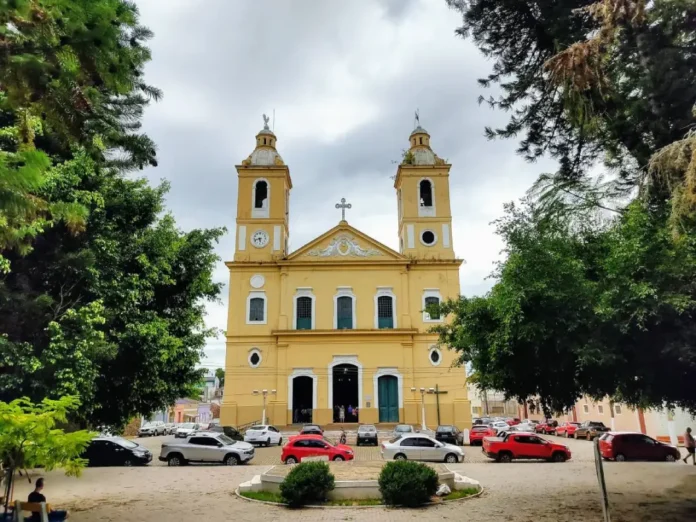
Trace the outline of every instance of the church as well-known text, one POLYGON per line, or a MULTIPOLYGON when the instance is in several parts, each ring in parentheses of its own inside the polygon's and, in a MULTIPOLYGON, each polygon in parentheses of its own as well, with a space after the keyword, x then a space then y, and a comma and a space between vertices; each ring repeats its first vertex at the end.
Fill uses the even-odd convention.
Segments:
POLYGON ((293 252, 288 252, 290 194, 292 187, 291 172, 276 149, 277 139, 264 115, 264 128, 257 134, 255 150, 237 168, 238 177, 235 260, 226 263, 230 274, 224 398, 221 407, 221 424, 239 426, 263 420, 278 426, 310 422, 322 425, 334 423, 405 423, 433 428, 439 424, 454 424, 462 429, 471 427, 471 406, 467 396, 465 369, 453 365, 457 354, 437 344, 437 336, 428 331, 445 319, 425 312, 428 305, 460 295, 459 270, 462 260, 456 258, 453 247, 449 183, 450 166, 431 150, 430 135, 419 124, 409 136, 409 147, 396 173, 394 187, 398 205, 398 253, 348 224, 345 212, 351 206, 343 199, 335 206, 343 216, 337 225, 293 252))

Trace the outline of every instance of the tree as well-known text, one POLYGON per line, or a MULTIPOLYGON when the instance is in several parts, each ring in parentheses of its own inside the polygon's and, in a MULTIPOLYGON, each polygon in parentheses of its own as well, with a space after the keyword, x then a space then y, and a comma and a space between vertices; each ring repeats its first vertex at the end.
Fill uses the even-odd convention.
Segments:
POLYGON ((75 396, 66 396, 56 400, 44 400, 40 403, 35 404, 25 398, 15 400, 9 403, 0 402, 0 460, 3 466, 5 485, 4 492, 6 513, 11 500, 12 480, 16 471, 42 466, 47 471, 57 468, 64 468, 67 475, 78 476, 86 461, 80 457, 87 444, 96 434, 85 431, 76 431, 69 433, 55 427, 66 421, 70 412, 75 411, 81 403, 75 396))
POLYGON ((224 369, 218 367, 215 371, 215 376, 218 378, 219 382, 219 387, 222 388, 224 387, 225 377, 225 373, 224 369))

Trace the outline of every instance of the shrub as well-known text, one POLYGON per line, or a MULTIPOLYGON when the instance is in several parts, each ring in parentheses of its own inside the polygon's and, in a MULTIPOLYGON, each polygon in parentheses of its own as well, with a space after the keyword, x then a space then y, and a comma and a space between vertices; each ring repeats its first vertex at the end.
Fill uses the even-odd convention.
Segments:
POLYGON ((386 463, 379 476, 379 488, 385 504, 394 506, 415 507, 422 505, 430 501, 431 497, 435 495, 438 485, 438 476, 434 469, 424 464, 410 461, 394 461, 386 463))
POLYGON ((334 476, 330 472, 328 464, 324 462, 309 462, 299 464, 292 469, 280 486, 280 492, 283 499, 290 507, 299 507, 312 502, 324 501, 329 491, 333 490, 335 486, 334 476))

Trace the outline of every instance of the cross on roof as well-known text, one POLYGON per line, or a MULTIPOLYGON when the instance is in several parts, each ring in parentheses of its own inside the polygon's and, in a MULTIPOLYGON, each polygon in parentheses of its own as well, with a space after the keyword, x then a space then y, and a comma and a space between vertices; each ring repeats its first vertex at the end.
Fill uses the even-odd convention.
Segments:
POLYGON ((345 198, 341 198, 341 202, 336 204, 335 207, 337 209, 341 209, 342 215, 342 221, 345 221, 345 210, 347 209, 351 209, 352 207, 351 203, 346 203, 346 199, 345 198))

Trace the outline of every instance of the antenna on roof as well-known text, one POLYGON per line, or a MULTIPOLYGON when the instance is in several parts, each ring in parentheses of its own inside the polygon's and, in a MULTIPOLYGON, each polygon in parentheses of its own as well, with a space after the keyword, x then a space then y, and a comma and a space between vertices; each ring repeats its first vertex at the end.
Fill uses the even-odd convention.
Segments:
POLYGON ((414 128, 418 127, 420 124, 419 111, 418 107, 415 112, 414 128))

